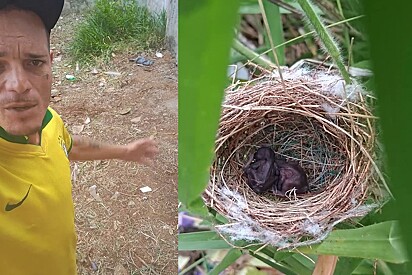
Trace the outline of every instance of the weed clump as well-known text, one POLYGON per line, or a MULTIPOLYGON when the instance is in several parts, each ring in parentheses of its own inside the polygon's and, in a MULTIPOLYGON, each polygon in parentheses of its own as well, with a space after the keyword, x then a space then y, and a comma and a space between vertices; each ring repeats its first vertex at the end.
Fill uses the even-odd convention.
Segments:
POLYGON ((138 6, 134 0, 124 0, 120 1, 112 0, 97 0, 92 8, 87 13, 83 22, 79 25, 74 37, 73 41, 69 46, 69 50, 72 57, 79 62, 87 62, 99 57, 107 60, 114 51, 126 49, 141 50, 147 50, 164 46, 165 36, 166 17, 164 11, 159 15, 152 15, 146 7, 138 6))

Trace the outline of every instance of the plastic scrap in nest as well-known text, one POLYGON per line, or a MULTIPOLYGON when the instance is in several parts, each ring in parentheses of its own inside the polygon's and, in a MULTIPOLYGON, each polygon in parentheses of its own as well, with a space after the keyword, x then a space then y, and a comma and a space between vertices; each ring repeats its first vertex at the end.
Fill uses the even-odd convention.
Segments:
POLYGON ((376 141, 375 117, 372 112, 375 98, 354 80, 351 85, 346 85, 336 71, 331 71, 320 67, 314 68, 305 64, 282 71, 283 84, 276 73, 269 72, 266 76, 244 83, 235 84, 227 89, 221 117, 215 151, 216 157, 211 169, 210 183, 203 196, 206 203, 228 219, 230 224, 215 226, 220 233, 229 235, 232 240, 245 240, 267 243, 280 248, 290 248, 317 243, 324 239, 335 225, 343 221, 362 217, 380 205, 391 195, 379 166, 380 151, 375 147, 376 141), (309 185, 312 192, 304 195, 291 195, 286 200, 269 194, 259 195, 251 190, 242 176, 242 168, 251 152, 261 146, 270 146, 283 157, 300 163, 308 175, 309 185))

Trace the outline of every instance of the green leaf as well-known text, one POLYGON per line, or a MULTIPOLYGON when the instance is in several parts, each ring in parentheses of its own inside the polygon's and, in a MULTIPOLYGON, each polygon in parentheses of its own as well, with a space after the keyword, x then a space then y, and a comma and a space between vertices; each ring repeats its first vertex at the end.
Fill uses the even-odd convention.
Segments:
POLYGON ((205 204, 201 197, 198 197, 191 201, 189 205, 187 205, 188 210, 191 214, 203 217, 203 218, 207 218, 209 217, 209 213, 205 204))
POLYGON ((269 61, 266 61, 261 55, 250 49, 245 45, 238 40, 239 39, 234 39, 232 46, 234 50, 246 57, 249 60, 253 60, 254 63, 262 66, 268 68, 273 68, 277 65, 269 61))
MULTIPOLYGON (((283 28, 280 10, 280 8, 267 0, 263 0, 263 5, 267 19, 270 31, 271 36, 274 46, 280 45, 284 42, 283 33, 283 28)), ((280 46, 275 49, 278 59, 280 65, 285 65, 285 59, 284 46, 280 46)), ((269 42, 267 33, 265 33, 265 43, 268 48, 272 47, 269 42)), ((276 61, 273 55, 273 51, 268 54, 272 61, 276 61)))
MULTIPOLYGON (((201 0, 197 1, 187 0, 180 0, 179 5, 179 180, 179 200, 190 209, 194 201, 198 198, 208 183, 209 175, 209 168, 213 157, 214 143, 220 112, 220 108, 226 77, 226 72, 229 59, 229 51, 233 36, 233 31, 238 17, 237 13, 239 1, 235 0, 222 1, 218 0, 201 0)), ((198 211, 199 202, 195 202, 198 211)))
POLYGON ((300 273, 296 273, 295 270, 290 268, 291 267, 286 267, 286 266, 280 263, 275 262, 260 255, 259 254, 251 253, 252 256, 258 259, 268 265, 285 274, 286 275, 297 275, 300 273))
POLYGON ((389 221, 367 226, 362 228, 343 230, 334 230, 321 244, 308 247, 303 247, 299 248, 299 251, 309 254, 321 254, 334 255, 348 257, 357 257, 369 259, 380 259, 388 262, 397 263, 402 263, 407 261, 407 257, 405 249, 403 245, 398 224, 396 221, 389 221))
MULTIPOLYGON (((259 5, 256 0, 255 3, 241 3, 240 7, 238 12, 241 14, 260 14, 261 12, 259 5)), ((281 14, 288 14, 292 13, 290 11, 283 8, 279 7, 279 10, 281 14)), ((294 8, 298 8, 300 7, 296 5, 291 5, 293 6, 297 6, 294 8)), ((272 5, 274 5, 273 3, 272 5)))
POLYGON ((374 269, 373 265, 373 261, 363 259, 365 260, 362 260, 358 267, 350 274, 357 275, 375 275, 373 269, 374 269))
POLYGON ((286 251, 277 251, 274 256, 273 258, 277 261, 282 261, 294 255, 294 253, 286 251))
MULTIPOLYGON (((380 260, 379 259, 377 263, 378 271, 382 270, 383 271, 382 274, 387 275, 405 275, 410 274, 411 269, 409 269, 408 263, 402 264, 397 264, 387 263, 380 260)), ((379 271, 378 274, 380 275, 379 271)))
POLYGON ((370 60, 365 60, 358 62, 352 65, 352 67, 354 67, 366 69, 371 69, 371 65, 372 67, 370 60))
POLYGON ((311 275, 314 267, 314 264, 308 260, 308 259, 303 256, 299 254, 296 254, 291 257, 286 258, 281 262, 285 263, 288 266, 299 275, 311 275))
POLYGON ((249 250, 251 253, 255 253, 258 249, 258 252, 264 254, 268 257, 275 260, 276 261, 280 261, 276 259, 275 258, 276 253, 278 253, 275 248, 274 248, 270 246, 266 246, 263 248, 260 247, 262 246, 257 246, 249 249, 249 250))
MULTIPOLYGON (((185 250, 203 250, 224 249, 228 249, 233 247, 226 242, 226 241, 221 238, 219 234, 214 231, 203 231, 199 232, 179 234, 178 237, 179 244, 178 249, 182 251, 185 250)), ((231 243, 238 247, 246 247, 250 249, 256 249, 262 246, 262 244, 255 244, 245 241, 240 240, 231 243)))
POLYGON ((202 257, 178 273, 178 275, 183 275, 185 274, 195 267, 201 264, 206 260, 205 257, 202 257))
POLYGON ((255 3, 241 3, 238 12, 241 14, 260 14, 261 12, 260 8, 256 0, 255 3))
POLYGON ((338 259, 334 273, 334 275, 351 275, 354 270, 358 267, 363 260, 364 259, 359 258, 355 258, 339 257, 338 259))
MULTIPOLYGON (((380 259, 388 262, 397 263, 403 263, 407 261, 406 253, 401 240, 398 224, 395 220, 381 223, 361 228, 345 230, 334 230, 321 244, 308 247, 303 247, 299 248, 299 252, 309 254, 314 254, 318 255, 323 254, 335 255, 343 257, 356 257, 370 259, 380 259)), ((215 232, 209 230, 204 232, 188 233, 179 235, 179 250, 195 250, 218 249, 223 249, 232 248, 215 232)), ((273 257, 286 263, 296 261, 296 254, 292 260, 288 252, 276 252, 273 257)), ((236 246, 245 246, 248 242, 236 242, 236 246)), ((272 256, 273 252, 268 249, 267 255, 272 256)), ((257 248, 248 248, 253 251, 257 248)), ((302 264, 304 262, 299 260, 302 264)))
POLYGON ((320 18, 316 12, 313 4, 308 0, 297 0, 311 24, 314 29, 325 47, 328 53, 331 57, 345 80, 346 84, 351 84, 350 77, 344 65, 338 46, 322 22, 320 18))
POLYGON ((238 249, 231 249, 226 255, 223 259, 209 274, 210 275, 217 275, 221 272, 225 270, 225 269, 236 261, 242 254, 242 252, 238 249))
POLYGON ((410 273, 410 269, 409 269, 407 264, 397 264, 387 263, 380 260, 374 261, 376 260, 363 260, 361 263, 351 274, 356 275, 409 275, 410 273))
POLYGON ((374 71, 377 97, 379 105, 378 112, 380 124, 382 130, 380 134, 383 138, 384 145, 387 156, 388 175, 393 193, 396 199, 396 210, 392 213, 399 217, 407 248, 412 248, 412 223, 411 214, 412 202, 411 197, 412 191, 411 176, 412 132, 410 128, 412 116, 411 104, 412 100, 412 83, 411 79, 412 71, 412 40, 409 34, 410 30, 411 2, 398 0, 384 1, 367 0, 361 1, 364 6, 367 17, 365 19, 368 29, 367 37, 369 37, 372 63, 374 71), (388 45, 388 37, 391 41, 388 45))
POLYGON ((178 234, 178 251, 191 250, 203 250, 222 249, 226 249, 233 248, 229 244, 220 237, 216 232, 210 231, 205 231, 201 232, 190 233, 178 234))

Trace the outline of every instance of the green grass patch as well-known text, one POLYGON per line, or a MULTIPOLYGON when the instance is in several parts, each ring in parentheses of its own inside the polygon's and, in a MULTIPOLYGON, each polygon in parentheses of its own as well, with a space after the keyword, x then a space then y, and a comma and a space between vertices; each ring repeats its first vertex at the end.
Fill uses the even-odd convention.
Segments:
POLYGON ((86 13, 84 21, 80 23, 74 37, 73 41, 69 46, 69 51, 73 59, 82 63, 93 61, 97 58, 101 58, 108 60, 113 52, 125 49, 131 49, 135 51, 142 51, 150 49, 155 49, 163 46, 165 41, 166 16, 165 12, 159 15, 152 15, 146 7, 137 6, 134 0, 129 0, 118 1, 110 0, 97 0, 92 8, 86 13))

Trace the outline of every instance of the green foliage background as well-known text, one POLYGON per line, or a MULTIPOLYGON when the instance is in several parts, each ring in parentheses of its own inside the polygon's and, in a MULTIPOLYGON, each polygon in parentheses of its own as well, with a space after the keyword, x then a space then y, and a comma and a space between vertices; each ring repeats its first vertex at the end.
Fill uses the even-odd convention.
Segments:
POLYGON ((392 217, 400 219, 404 239, 408 249, 412 249, 412 202, 411 198, 412 190, 410 171, 412 148, 412 110, 411 106, 412 98, 412 83, 411 79, 412 71, 412 39, 410 34, 411 2, 398 0, 390 1, 380 1, 368 0, 364 3, 367 16, 367 32, 370 39, 370 45, 372 61, 375 78, 376 93, 380 103, 378 111, 380 117, 384 143, 386 149, 388 161, 388 172, 393 193, 396 199, 395 205, 391 210, 392 217))

